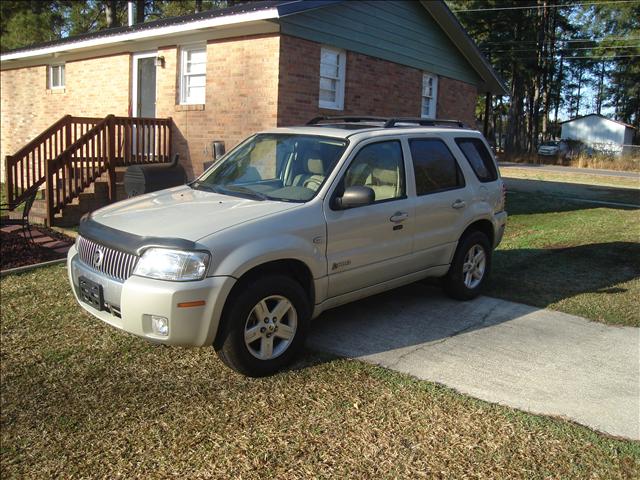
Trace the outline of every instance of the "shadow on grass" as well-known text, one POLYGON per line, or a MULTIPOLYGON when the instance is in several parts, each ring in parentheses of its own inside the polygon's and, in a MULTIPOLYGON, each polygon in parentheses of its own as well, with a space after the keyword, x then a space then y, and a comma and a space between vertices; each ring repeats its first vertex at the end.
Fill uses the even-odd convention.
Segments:
POLYGON ((614 286, 640 277, 640 243, 630 242, 610 242, 558 248, 499 250, 494 253, 493 272, 486 294, 544 307, 583 293, 596 293, 605 294, 624 293, 624 290, 614 286))
POLYGON ((509 193, 507 200, 507 211, 511 214, 526 214, 560 212, 598 208, 606 208, 630 210, 640 209, 640 189, 589 185, 547 181, 504 178, 509 193))

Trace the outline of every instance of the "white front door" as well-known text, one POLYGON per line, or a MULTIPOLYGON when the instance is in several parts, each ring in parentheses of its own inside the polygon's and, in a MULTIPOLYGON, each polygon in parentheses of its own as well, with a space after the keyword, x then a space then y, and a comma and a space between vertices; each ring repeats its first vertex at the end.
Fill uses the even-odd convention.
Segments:
POLYGON ((132 69, 133 74, 132 83, 132 116, 137 117, 153 118, 156 114, 156 68, 155 64, 157 52, 134 53, 132 69))
MULTIPOLYGON (((132 116, 142 118, 155 118, 156 114, 156 68, 155 63, 158 52, 145 52, 134 54, 132 68, 132 94, 131 98, 132 110, 132 116)), ((156 131, 154 125, 134 125, 132 135, 132 146, 134 155, 141 156, 150 161, 154 158, 156 150, 156 131)))

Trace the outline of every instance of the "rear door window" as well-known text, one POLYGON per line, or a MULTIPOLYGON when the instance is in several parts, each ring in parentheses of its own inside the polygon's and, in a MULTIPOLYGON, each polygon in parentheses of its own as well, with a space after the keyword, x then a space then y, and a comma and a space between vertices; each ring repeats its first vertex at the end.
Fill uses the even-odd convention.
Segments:
POLYGON ((471 166, 479 181, 485 183, 495 181, 498 177, 496 168, 492 157, 490 153, 483 142, 478 138, 466 137, 468 138, 456 138, 456 143, 464 155, 471 166))
POLYGON ((413 139, 409 140, 410 149, 414 168, 416 185, 416 191, 417 195, 423 195, 451 189, 460 188, 465 185, 464 179, 456 160, 450 150, 442 140, 433 138, 425 138, 423 139, 413 139))

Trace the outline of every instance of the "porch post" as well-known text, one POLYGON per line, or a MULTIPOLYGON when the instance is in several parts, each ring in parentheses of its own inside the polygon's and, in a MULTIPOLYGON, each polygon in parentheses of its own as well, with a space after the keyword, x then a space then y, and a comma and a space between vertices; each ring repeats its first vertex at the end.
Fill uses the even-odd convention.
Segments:
POLYGON ((50 159, 46 159, 46 164, 45 198, 46 206, 46 225, 50 227, 53 225, 54 209, 53 176, 53 164, 54 160, 50 159))
POLYGON ((116 201, 116 174, 115 169, 116 165, 115 144, 115 118, 113 115, 109 115, 107 121, 108 149, 108 167, 109 202, 112 203, 116 201))
POLYGON ((5 176, 7 195, 7 200, 9 208, 13 208, 14 196, 13 174, 11 162, 12 157, 8 154, 5 158, 5 176))

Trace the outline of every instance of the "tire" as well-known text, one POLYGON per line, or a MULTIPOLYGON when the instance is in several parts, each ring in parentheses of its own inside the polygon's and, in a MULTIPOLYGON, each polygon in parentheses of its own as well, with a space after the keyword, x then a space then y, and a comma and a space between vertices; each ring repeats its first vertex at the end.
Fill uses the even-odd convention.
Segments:
POLYGON ((214 346, 219 357, 228 367, 244 375, 252 377, 260 377, 273 374, 290 364, 300 351, 305 342, 311 315, 311 306, 305 291, 298 282, 287 276, 275 274, 269 274, 255 278, 240 286, 239 293, 230 298, 224 310, 221 326, 221 333, 214 346))
POLYGON ((492 250, 489 240, 484 233, 477 231, 472 231, 462 237, 459 243, 449 270, 447 274, 444 278, 444 290, 451 297, 458 300, 470 300, 477 297, 481 292, 489 276, 491 268, 492 250), (468 256, 475 257, 474 266, 471 266, 470 282, 466 271, 467 267, 465 263, 468 256), (484 260, 483 265, 476 256, 480 248, 484 254, 484 260), (473 272, 482 275, 479 279, 473 272))

